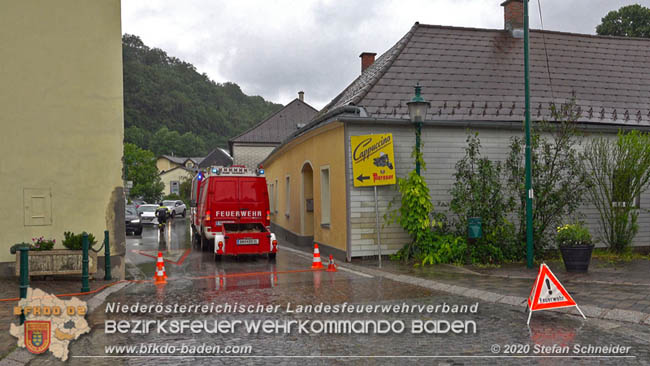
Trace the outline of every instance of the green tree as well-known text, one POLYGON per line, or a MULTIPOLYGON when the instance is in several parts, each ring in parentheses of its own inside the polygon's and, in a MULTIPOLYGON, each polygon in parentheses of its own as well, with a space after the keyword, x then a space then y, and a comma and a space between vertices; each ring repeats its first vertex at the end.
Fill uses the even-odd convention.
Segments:
POLYGON ((149 142, 151 138, 151 134, 147 131, 136 126, 131 126, 124 129, 124 143, 131 143, 136 145, 141 148, 146 149, 149 147, 149 142))
MULTIPOLYGON (((531 144, 534 200, 533 211, 535 250, 543 249, 552 242, 550 237, 554 230, 564 219, 573 215, 583 202, 586 191, 587 177, 581 161, 582 157, 578 150, 581 144, 575 124, 578 117, 578 112, 573 101, 562 105, 559 109, 552 108, 553 123, 544 122, 533 125, 531 144)), ((510 153, 506 163, 509 190, 516 203, 516 214, 519 220, 519 242, 525 241, 526 227, 525 213, 526 191, 523 178, 525 174, 524 151, 525 143, 522 137, 511 138, 510 153)))
POLYGON ((589 174, 589 194, 600 215, 601 239, 614 251, 623 252, 631 243, 638 230, 637 220, 639 211, 637 198, 648 189, 650 180, 650 134, 640 132, 635 130, 628 133, 619 132, 618 136, 615 140, 602 137, 595 138, 586 149, 586 169, 589 174))
POLYGON ((602 18, 602 23, 595 28, 598 35, 605 35, 631 37, 637 37, 650 38, 650 9, 637 4, 622 7, 617 11, 610 11, 606 16, 602 18))
POLYGON ((188 177, 183 177, 185 178, 181 178, 179 189, 179 195, 181 200, 183 200, 189 208, 189 206, 191 199, 191 191, 192 179, 188 177))
POLYGON ((124 143, 124 172, 125 180, 133 182, 133 186, 130 191, 130 198, 141 197, 148 202, 155 202, 159 200, 163 192, 164 186, 160 179, 156 165, 156 160, 154 154, 150 151, 142 149, 131 143, 124 143))
POLYGON ((168 55, 162 50, 146 46, 138 36, 125 34, 122 39, 123 55, 125 142, 133 143, 158 155, 174 153, 179 156, 202 156, 217 146, 226 147, 227 139, 245 130, 282 107, 281 105, 269 102, 258 96, 246 96, 237 84, 229 82, 220 84, 210 80, 206 74, 198 73, 193 65, 168 55), (162 126, 167 130, 164 134, 158 134, 162 126))

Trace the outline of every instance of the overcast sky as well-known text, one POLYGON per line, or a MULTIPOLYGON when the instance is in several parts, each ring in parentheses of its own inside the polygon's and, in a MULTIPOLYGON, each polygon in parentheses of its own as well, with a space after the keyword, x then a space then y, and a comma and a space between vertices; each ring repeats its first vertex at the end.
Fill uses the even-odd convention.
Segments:
MULTIPOLYGON (((416 23, 499 29, 503 28, 503 9, 500 5, 502 0, 268 0, 122 0, 122 32, 140 36, 147 46, 161 48, 171 55, 194 64, 199 72, 204 73, 217 82, 233 81, 248 95, 260 95, 270 101, 285 104, 296 98, 298 90, 305 90, 305 101, 317 109, 323 107, 360 74, 360 53, 366 51, 380 55, 395 44, 416 23)), ((609 11, 635 3, 650 7, 650 0, 541 0, 544 29, 580 33, 595 34, 595 28, 609 11)), ((541 29, 538 0, 530 0, 530 19, 532 28, 541 29)))

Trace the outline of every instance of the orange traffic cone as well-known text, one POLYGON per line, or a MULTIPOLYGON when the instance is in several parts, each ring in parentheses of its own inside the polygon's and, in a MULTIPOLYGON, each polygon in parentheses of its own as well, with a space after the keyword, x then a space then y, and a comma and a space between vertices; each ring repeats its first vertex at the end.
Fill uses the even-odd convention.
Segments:
POLYGON ((328 268, 325 270, 328 272, 337 272, 337 266, 334 262, 333 255, 330 255, 329 257, 329 261, 328 268))
POLYGON ((164 261, 163 257, 162 252, 159 251, 158 254, 156 266, 156 269, 154 277, 154 283, 157 284, 162 284, 166 283, 167 276, 166 273, 164 265, 164 261))
POLYGON ((312 267, 310 268, 315 269, 319 269, 323 268, 323 267, 320 256, 319 248, 317 243, 314 243, 314 250, 312 267))

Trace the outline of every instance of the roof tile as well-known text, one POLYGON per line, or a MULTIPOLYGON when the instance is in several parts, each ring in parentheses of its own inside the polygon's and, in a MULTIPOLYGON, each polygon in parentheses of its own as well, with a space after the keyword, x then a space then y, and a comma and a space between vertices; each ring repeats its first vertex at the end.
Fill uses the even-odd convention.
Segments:
MULTIPOLYGON (((412 29, 327 106, 324 111, 349 104, 365 107, 372 118, 408 118, 406 103, 411 97, 416 82, 423 86, 423 96, 432 103, 429 119, 513 120, 521 120, 523 113, 523 40, 513 38, 507 31, 421 25, 416 23, 412 29), (495 103, 503 104, 500 109, 495 103)), ((575 96, 577 105, 584 111, 579 120, 587 122, 639 124, 650 120, 650 40, 631 38, 607 37, 531 30, 531 101, 533 118, 548 118, 550 102, 563 103, 575 96), (591 117, 587 111, 592 108, 591 117), (640 123, 637 116, 642 116, 640 123)))

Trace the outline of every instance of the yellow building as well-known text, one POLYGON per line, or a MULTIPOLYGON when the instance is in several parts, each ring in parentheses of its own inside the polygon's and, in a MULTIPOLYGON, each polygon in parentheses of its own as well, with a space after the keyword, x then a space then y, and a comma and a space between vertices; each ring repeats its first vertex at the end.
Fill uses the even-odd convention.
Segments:
MULTIPOLYGON (((122 175, 123 133, 123 105, 120 0, 85 1, 71 0, 43 1, 4 1, 0 13, 0 81, 1 137, 0 150, 0 195, 4 201, 0 214, 0 275, 12 275, 14 258, 8 248, 15 243, 30 242, 33 237, 55 238, 59 249, 65 231, 92 233, 101 241, 104 230, 109 230, 115 277, 122 277, 124 273, 123 255, 125 250, 124 199, 122 175)), ((104 265, 101 257, 99 269, 104 265)))
MULTIPOLYGON (((413 150, 416 143, 416 124, 411 121, 408 104, 417 93, 430 102, 428 112, 421 116, 421 154, 427 166, 420 171, 438 213, 446 213, 451 221, 457 219, 447 208, 452 198, 450 192, 454 185, 457 162, 465 157, 468 133, 479 132, 483 149, 480 155, 494 161, 506 161, 510 155, 511 137, 521 137, 524 106, 521 54, 524 44, 518 33, 523 25, 522 0, 507 0, 501 4, 504 8, 504 29, 482 29, 416 24, 389 49, 375 60, 375 53, 361 53, 361 75, 342 91, 312 119, 303 121, 304 125, 284 140, 264 161, 273 210, 272 227, 279 237, 299 245, 311 245, 312 240, 322 245, 321 254, 345 254, 346 258, 382 255, 395 253, 413 240, 397 223, 383 220, 400 207, 400 194, 395 184, 370 186, 374 177, 354 172, 359 144, 351 145, 360 136, 391 134, 394 153, 393 159, 386 159, 376 147, 365 151, 375 167, 389 171, 396 177, 405 178, 414 170, 413 150)), ((650 39, 599 36, 532 30, 530 41, 531 60, 543 60, 546 53, 567 56, 553 61, 549 71, 540 66, 531 68, 531 101, 533 122, 552 121, 555 107, 571 101, 575 104, 575 121, 583 133, 614 136, 621 130, 650 131, 650 85, 638 76, 650 74, 650 63, 638 56, 640 51, 650 55, 650 39), (610 65, 625 65, 625 74, 610 65), (551 79, 556 89, 548 88, 551 79), (584 44, 589 44, 589 52, 585 52, 584 44)), ((632 245, 647 247, 650 242, 650 213, 647 209, 650 192, 645 192, 640 199, 639 230, 632 245)), ((599 232, 599 217, 597 208, 587 200, 578 211, 593 234, 599 232)))
POLYGON ((194 175, 194 171, 186 168, 183 166, 179 166, 165 171, 159 174, 161 180, 164 185, 163 195, 173 194, 179 194, 180 184, 183 180, 187 179, 191 179, 194 175))
POLYGON ((160 173, 164 173, 164 172, 181 166, 190 169, 198 168, 199 164, 205 159, 201 157, 178 157, 170 155, 162 155, 156 160, 156 164, 157 168, 160 173))
POLYGON ((271 206, 273 231, 282 238, 301 245, 311 245, 313 241, 342 257, 346 254, 347 233, 345 164, 344 141, 344 129, 342 123, 331 123, 294 138, 274 151, 264 162, 271 206))

